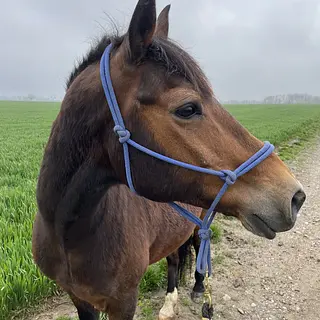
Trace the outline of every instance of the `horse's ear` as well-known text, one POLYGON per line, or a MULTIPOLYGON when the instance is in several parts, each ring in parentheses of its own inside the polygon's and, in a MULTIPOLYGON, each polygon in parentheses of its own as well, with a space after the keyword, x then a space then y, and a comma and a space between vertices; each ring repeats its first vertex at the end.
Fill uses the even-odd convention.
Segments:
POLYGON ((157 22, 157 25, 155 33, 156 36, 161 37, 166 39, 168 38, 169 28, 169 13, 171 5, 167 5, 161 12, 159 15, 157 22))
POLYGON ((155 0, 139 0, 134 12, 130 23, 128 32, 130 52, 130 57, 133 62, 138 62, 144 56, 147 49, 150 44, 151 44, 155 29, 156 25, 156 7, 155 0))

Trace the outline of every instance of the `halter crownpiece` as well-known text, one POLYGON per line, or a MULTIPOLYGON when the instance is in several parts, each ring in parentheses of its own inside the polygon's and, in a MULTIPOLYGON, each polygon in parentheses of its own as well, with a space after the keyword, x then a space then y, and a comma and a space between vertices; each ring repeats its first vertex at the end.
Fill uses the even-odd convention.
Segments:
POLYGON ((126 176, 128 185, 132 192, 137 193, 134 187, 131 173, 130 158, 128 145, 132 146, 140 151, 160 160, 168 163, 198 172, 218 176, 225 182, 207 212, 203 220, 199 218, 181 206, 173 202, 168 204, 173 208, 182 216, 199 226, 200 229, 198 233, 201 241, 197 262, 197 272, 205 274, 208 268, 209 277, 211 274, 211 263, 210 240, 212 232, 210 226, 216 214, 215 208, 230 185, 232 185, 236 182, 237 178, 243 175, 259 164, 269 156, 274 151, 274 146, 269 142, 265 142, 263 147, 259 151, 233 171, 227 170, 216 171, 211 169, 204 168, 179 161, 168 157, 153 151, 139 144, 131 139, 130 132, 126 129, 114 91, 110 74, 110 55, 112 44, 109 44, 105 50, 100 62, 100 75, 102 84, 112 117, 115 124, 114 130, 115 134, 119 137, 119 141, 123 146, 126 176))

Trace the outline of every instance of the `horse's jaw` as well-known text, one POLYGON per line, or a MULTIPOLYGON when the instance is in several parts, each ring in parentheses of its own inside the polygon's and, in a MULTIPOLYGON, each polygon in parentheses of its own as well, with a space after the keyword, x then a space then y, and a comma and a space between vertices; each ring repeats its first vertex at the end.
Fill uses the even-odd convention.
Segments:
POLYGON ((254 234, 271 240, 275 238, 276 237, 276 233, 263 219, 258 216, 254 214, 247 216, 240 219, 240 220, 242 224, 246 229, 254 234))

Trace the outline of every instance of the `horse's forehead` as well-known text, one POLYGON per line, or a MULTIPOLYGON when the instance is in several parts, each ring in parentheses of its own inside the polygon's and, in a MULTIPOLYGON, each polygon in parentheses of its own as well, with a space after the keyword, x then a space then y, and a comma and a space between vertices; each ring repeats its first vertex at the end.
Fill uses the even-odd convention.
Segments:
POLYGON ((170 74, 165 68, 155 65, 146 67, 142 69, 138 93, 138 100, 143 104, 156 104, 157 100, 166 93, 167 98, 170 98, 170 92, 180 92, 180 94, 187 95, 193 94, 197 90, 181 76, 176 74, 170 74), (169 90, 174 88, 178 90, 169 90))
POLYGON ((165 78, 161 72, 155 68, 150 66, 146 66, 141 72, 141 79, 138 92, 138 100, 143 104, 155 104, 155 103, 159 96, 166 88, 166 83, 165 78))

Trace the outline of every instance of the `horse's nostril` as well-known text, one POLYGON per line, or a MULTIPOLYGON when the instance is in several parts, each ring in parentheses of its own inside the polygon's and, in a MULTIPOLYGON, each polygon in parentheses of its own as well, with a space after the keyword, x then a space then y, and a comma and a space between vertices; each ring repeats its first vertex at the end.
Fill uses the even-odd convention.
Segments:
POLYGON ((292 211, 292 215, 294 219, 295 219, 299 211, 306 199, 306 194, 301 190, 300 190, 296 192, 292 199, 291 205, 292 211))

